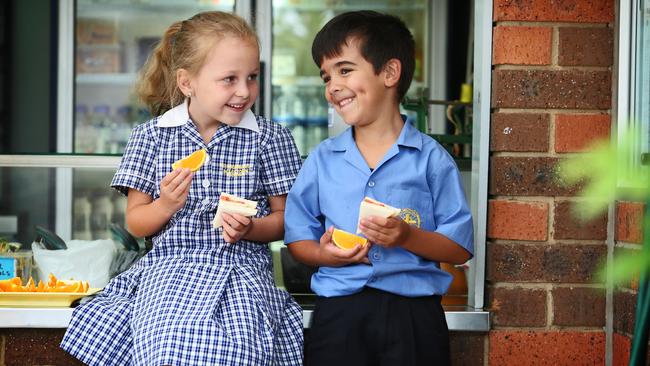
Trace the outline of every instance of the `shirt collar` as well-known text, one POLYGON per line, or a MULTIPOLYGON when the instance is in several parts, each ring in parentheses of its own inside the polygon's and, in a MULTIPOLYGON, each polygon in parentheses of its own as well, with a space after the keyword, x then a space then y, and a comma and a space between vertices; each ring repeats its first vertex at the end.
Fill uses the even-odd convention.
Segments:
MULTIPOLYGON (((175 127, 185 125, 190 119, 188 108, 188 99, 186 98, 183 104, 181 104, 169 110, 157 119, 157 126, 162 128, 167 127, 175 127)), ((232 127, 248 129, 256 132, 260 132, 256 117, 250 109, 244 113, 243 119, 236 125, 230 127, 232 127)))
MULTIPOLYGON (((409 122, 406 121, 406 115, 401 115, 404 125, 396 142, 398 145, 412 147, 421 150, 422 148, 422 138, 419 131, 409 122)), ((353 128, 347 128, 344 132, 332 139, 331 149, 334 151, 345 151, 355 143, 353 137, 352 132, 353 128)))

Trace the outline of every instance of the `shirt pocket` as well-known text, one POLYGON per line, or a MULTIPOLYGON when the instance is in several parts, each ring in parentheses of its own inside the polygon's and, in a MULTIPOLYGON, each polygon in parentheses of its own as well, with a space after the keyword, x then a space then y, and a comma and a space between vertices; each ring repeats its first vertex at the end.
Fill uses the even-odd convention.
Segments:
POLYGON ((387 203, 390 205, 401 209, 400 214, 401 218, 410 225, 429 231, 433 231, 436 226, 433 211, 433 200, 430 192, 417 189, 411 189, 407 190, 401 189, 391 189, 387 203))

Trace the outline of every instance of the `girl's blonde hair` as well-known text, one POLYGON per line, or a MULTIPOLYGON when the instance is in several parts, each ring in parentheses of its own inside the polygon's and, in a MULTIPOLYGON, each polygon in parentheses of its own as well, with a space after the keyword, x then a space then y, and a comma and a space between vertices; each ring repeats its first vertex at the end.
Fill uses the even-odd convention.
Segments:
POLYGON ((230 13, 215 11, 198 13, 187 20, 176 22, 169 27, 140 72, 139 79, 136 85, 136 93, 154 116, 159 115, 181 103, 185 97, 181 92, 176 83, 176 73, 178 69, 185 69, 192 75, 197 75, 204 63, 210 51, 217 42, 228 36, 232 36, 254 43, 259 49, 259 41, 255 32, 241 17, 230 13))

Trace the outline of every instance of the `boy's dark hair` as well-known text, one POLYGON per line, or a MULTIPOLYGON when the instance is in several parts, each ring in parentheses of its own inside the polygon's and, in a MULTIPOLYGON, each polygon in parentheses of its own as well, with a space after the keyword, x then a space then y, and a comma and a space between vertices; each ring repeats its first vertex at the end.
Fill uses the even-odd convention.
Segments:
POLYGON ((402 70, 397 87, 398 102, 404 97, 412 81, 415 65, 415 42, 411 33, 402 20, 397 17, 372 11, 355 11, 340 14, 329 21, 316 35, 312 45, 312 58, 319 68, 324 58, 330 58, 340 55, 342 48, 350 38, 358 40, 361 54, 373 66, 375 73, 379 74, 386 63, 391 59, 398 59, 401 63, 402 70))

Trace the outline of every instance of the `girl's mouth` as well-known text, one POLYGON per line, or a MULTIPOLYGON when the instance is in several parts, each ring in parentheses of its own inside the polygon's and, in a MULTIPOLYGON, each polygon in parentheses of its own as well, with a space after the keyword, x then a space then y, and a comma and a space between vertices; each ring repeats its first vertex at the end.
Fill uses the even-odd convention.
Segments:
POLYGON ((226 106, 236 111, 243 111, 246 105, 247 104, 226 104, 226 106))

